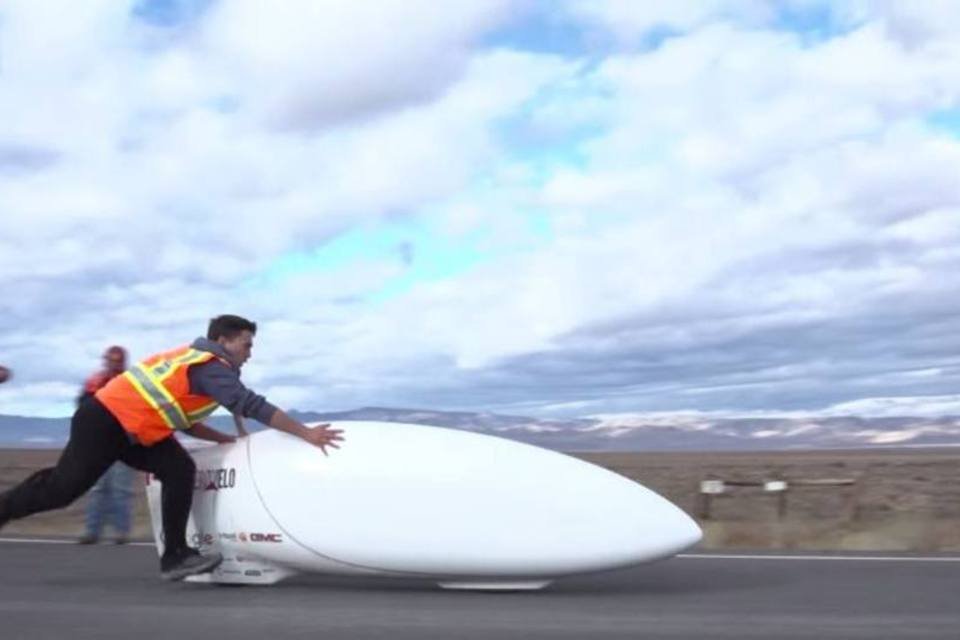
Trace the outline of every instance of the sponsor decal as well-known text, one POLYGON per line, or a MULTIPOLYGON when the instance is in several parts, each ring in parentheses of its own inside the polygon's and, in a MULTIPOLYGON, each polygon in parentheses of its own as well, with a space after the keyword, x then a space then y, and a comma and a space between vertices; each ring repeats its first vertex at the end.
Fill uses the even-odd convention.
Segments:
POLYGON ((250 533, 240 532, 238 535, 240 541, 244 542, 267 543, 283 543, 282 534, 276 533, 250 533))
POLYGON ((248 535, 251 542, 257 542, 282 543, 282 535, 277 533, 252 533, 248 535))
POLYGON ((261 571, 253 569, 249 569, 251 570, 246 570, 244 573, 245 576, 257 577, 261 575, 261 571))
POLYGON ((236 481, 236 472, 235 468, 217 468, 213 469, 198 469, 195 476, 194 491, 218 491, 222 489, 234 488, 236 481))

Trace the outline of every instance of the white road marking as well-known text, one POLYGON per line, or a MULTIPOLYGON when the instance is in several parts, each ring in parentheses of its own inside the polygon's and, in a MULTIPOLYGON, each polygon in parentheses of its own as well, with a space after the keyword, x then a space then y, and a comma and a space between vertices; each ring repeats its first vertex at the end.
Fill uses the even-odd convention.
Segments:
MULTIPOLYGON (((689 553, 673 556, 680 559, 758 560, 829 561, 869 561, 892 562, 942 562, 953 563, 960 562, 960 556, 884 556, 816 555, 747 554, 689 553)), ((0 538, 0 543, 21 543, 44 544, 77 545, 76 541, 72 539, 22 538, 0 538)), ((125 546, 138 546, 155 547, 154 542, 128 542, 125 546)), ((110 546, 111 542, 107 541, 102 544, 110 546)))
POLYGON ((758 554, 678 554, 675 558, 686 559, 718 559, 741 560, 767 560, 832 561, 869 561, 892 562, 960 562, 960 556, 945 556, 941 557, 931 556, 860 556, 838 555, 776 555, 770 554, 766 555, 758 554))
MULTIPOLYGON (((22 543, 45 544, 77 545, 76 540, 70 539, 56 539, 34 538, 0 538, 0 543, 22 543)), ((115 545, 118 546, 156 546, 151 542, 128 542, 123 545, 115 545)), ((106 541, 102 544, 109 546, 114 546, 112 541, 106 541)))

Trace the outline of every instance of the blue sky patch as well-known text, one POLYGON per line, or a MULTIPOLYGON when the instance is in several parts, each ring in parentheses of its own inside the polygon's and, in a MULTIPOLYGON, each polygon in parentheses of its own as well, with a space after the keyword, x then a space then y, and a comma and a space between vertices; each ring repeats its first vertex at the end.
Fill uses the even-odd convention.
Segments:
POLYGON ((323 273, 332 278, 346 277, 350 269, 363 262, 395 262, 401 272, 379 289, 361 294, 367 302, 379 302, 395 297, 422 283, 442 280, 459 275, 480 264, 510 254, 525 251, 548 240, 551 234, 547 218, 541 214, 520 215, 515 226, 516 235, 503 239, 497 236, 496 230, 482 227, 469 233, 454 237, 430 226, 429 219, 410 219, 357 228, 344 232, 313 251, 290 253, 279 258, 262 272, 243 283, 242 288, 268 288, 305 273, 323 273))
POLYGON ((213 4, 213 0, 139 0, 132 9, 132 15, 141 20, 154 26, 163 27, 177 27, 195 20, 213 4))
POLYGON ((960 139, 960 107, 937 111, 927 117, 927 121, 933 128, 945 131, 954 137, 960 139))
POLYGON ((520 14, 511 22, 488 34, 483 44, 492 48, 504 47, 517 50, 574 57, 590 54, 590 38, 583 27, 558 11, 552 12, 544 7, 538 10, 529 10, 520 14))
POLYGON ((772 26, 778 30, 791 32, 797 34, 805 45, 812 46, 845 34, 857 28, 861 25, 841 15, 843 8, 829 2, 811 3, 786 4, 777 7, 777 14, 772 26))

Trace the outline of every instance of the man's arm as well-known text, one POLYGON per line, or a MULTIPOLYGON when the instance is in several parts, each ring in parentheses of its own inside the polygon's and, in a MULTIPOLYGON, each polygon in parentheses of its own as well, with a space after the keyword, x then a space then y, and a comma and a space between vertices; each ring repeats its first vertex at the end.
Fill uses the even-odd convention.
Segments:
POLYGON ((245 437, 249 434, 244 425, 243 417, 238 413, 234 413, 232 414, 235 426, 237 431, 238 437, 245 437))
POLYGON ((233 413, 252 418, 270 427, 298 437, 318 447, 327 455, 326 446, 337 448, 336 441, 342 441, 341 430, 330 429, 328 424, 309 427, 292 418, 280 409, 269 403, 262 397, 247 389, 240 381, 236 370, 218 361, 212 361, 189 368, 191 391, 209 396, 233 413))
POLYGON ((191 393, 208 396, 233 414, 255 419, 263 424, 267 424, 276 408, 263 397, 246 388, 240 380, 237 370, 217 360, 190 367, 188 374, 191 393))
POLYGON ((202 423, 194 423, 190 429, 185 430, 186 433, 198 439, 222 444, 235 442, 236 438, 218 431, 202 423))

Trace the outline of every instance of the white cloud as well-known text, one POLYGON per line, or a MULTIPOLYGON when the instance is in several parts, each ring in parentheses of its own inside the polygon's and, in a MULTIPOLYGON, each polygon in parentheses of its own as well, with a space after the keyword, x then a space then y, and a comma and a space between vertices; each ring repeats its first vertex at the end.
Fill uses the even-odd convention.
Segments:
MULTIPOLYGON (((771 28, 775 12, 768 2, 571 3, 566 10, 586 29, 614 29, 624 51, 593 60, 487 48, 482 37, 512 17, 509 3, 289 3, 268 12, 246 1, 215 4, 196 22, 167 31, 138 24, 123 3, 5 4, 0 25, 0 269, 6 286, 0 354, 26 370, 31 385, 83 374, 106 342, 124 342, 137 355, 192 338, 215 313, 237 311, 263 321, 257 360, 244 375, 285 401, 377 404, 380 398, 515 404, 514 390, 541 393, 529 406, 595 407, 605 393, 626 403, 652 384, 585 370, 628 338, 612 327, 635 327, 612 370, 658 345, 682 352, 689 374, 714 361, 714 350, 754 335, 820 322, 835 327, 881 316, 893 298, 945 315, 960 256, 950 241, 958 224, 960 142, 926 125, 929 113, 960 104, 960 49, 944 5, 859 4, 848 10, 823 9, 850 31, 818 42, 771 28), (294 252, 310 253, 337 233, 408 215, 457 247, 479 234, 482 259, 369 304, 369 296, 405 276, 405 264, 382 257, 334 268, 276 275, 277 260, 294 252), (634 45, 660 26, 679 32, 653 51, 634 45), (529 216, 548 221, 532 232, 529 216)), ((676 403, 787 381, 832 374, 806 361, 759 363, 740 343, 728 356, 747 369, 734 378, 678 379, 668 391, 676 403)), ((850 393, 893 396, 897 380, 860 374, 862 387, 848 381, 850 393)), ((19 407, 62 406, 62 398, 50 390, 25 394, 19 407)), ((909 362, 900 368, 952 370, 941 362, 909 362)), ((861 354, 864 370, 879 362, 861 354)))
MULTIPOLYGON (((430 346, 451 354, 462 368, 486 367, 510 357, 551 353, 568 332, 608 320, 643 314, 687 300, 693 309, 723 308, 740 316, 727 337, 762 327, 790 326, 810 318, 826 321, 879 314, 893 295, 924 295, 941 266, 920 267, 913 256, 875 246, 885 227, 955 204, 958 191, 950 169, 957 165, 958 143, 918 124, 926 113, 959 94, 951 66, 920 51, 903 50, 871 24, 817 47, 808 47, 792 35, 741 31, 728 27, 706 28, 649 53, 610 59, 582 82, 592 90, 604 85, 608 112, 617 113, 604 136, 586 145, 585 165, 555 174, 542 190, 559 236, 547 249, 474 271, 452 282, 424 287, 412 294, 413 308, 411 326, 429 327, 430 346), (848 261, 842 252, 859 251, 866 260, 848 261), (697 139, 709 144, 695 154, 697 139)), ((679 329, 688 342, 703 344, 717 336, 684 318, 679 329)))
POLYGON ((783 411, 779 410, 760 410, 746 411, 742 410, 631 412, 594 414, 589 417, 598 421, 591 429, 601 429, 609 425, 622 427, 655 426, 694 430, 710 429, 711 421, 738 419, 779 419, 799 421, 810 420, 807 424, 791 425, 791 431, 776 431, 780 435, 795 435, 817 429, 816 419, 856 416, 872 418, 909 417, 933 418, 960 415, 960 395, 941 395, 943 396, 881 397, 862 398, 855 401, 839 403, 812 410, 783 411))
POLYGON ((949 0, 926 0, 922 2, 906 4, 892 0, 875 0, 869 5, 887 29, 891 37, 907 47, 914 48, 921 48, 925 47, 938 48, 944 45, 956 46, 956 35, 960 26, 960 20, 954 3, 949 0))
POLYGON ((942 396, 910 397, 893 397, 865 398, 837 404, 824 411, 824 415, 861 415, 875 417, 910 416, 934 417, 954 415, 960 415, 960 395, 944 395, 942 396))
MULTIPOLYGON (((73 376, 85 368, 83 356, 57 342, 122 341, 137 355, 200 333, 206 318, 229 308, 267 321, 290 316, 291 299, 299 311, 311 313, 309 328, 337 321, 350 325, 350 317, 328 305, 329 301, 364 293, 395 273, 396 265, 360 265, 345 281, 322 274, 297 276, 264 293, 236 286, 288 251, 313 248, 332 233, 387 213, 408 212, 453 193, 495 161, 497 151, 491 123, 515 109, 568 66, 548 57, 509 52, 473 53, 468 46, 503 10, 493 3, 434 10, 392 39, 369 39, 395 29, 416 6, 380 5, 376 16, 344 4, 321 20, 298 20, 302 12, 270 14, 268 25, 250 24, 251 6, 232 5, 207 16, 203 26, 160 48, 139 48, 125 13, 99 12, 89 18, 111 33, 102 40, 120 50, 101 50, 95 41, 81 41, 87 73, 36 78, 10 72, 5 136, 22 142, 19 124, 34 122, 32 143, 57 150, 62 156, 47 170, 11 174, 0 181, 0 192, 10 214, 0 217, 4 247, 0 268, 21 294, 10 299, 11 323, 34 323, 34 336, 6 333, 1 343, 7 360, 49 362, 34 368, 49 376, 69 357, 73 376), (313 109, 302 134, 290 129, 298 122, 281 122, 291 104, 313 109), (293 31, 289 40, 269 38, 247 50, 244 43, 260 28, 293 31), (339 118, 337 110, 358 115, 365 109, 377 118, 339 118), (423 73, 439 61, 449 65, 444 73, 423 73), (401 81, 379 95, 385 77, 401 81), (32 104, 60 106, 33 112, 32 104), (290 47, 304 47, 299 59, 290 47)), ((349 340, 346 351, 320 349, 323 359, 292 367, 306 378, 318 378, 317 361, 324 367, 353 358, 349 340)), ((5 20, 4 42, 39 53, 30 37, 6 37, 27 20, 5 20)))
POLYGON ((0 413, 7 415, 34 415, 44 417, 56 417, 67 415, 72 412, 75 400, 79 393, 81 381, 76 384, 65 382, 46 381, 33 383, 20 381, 16 384, 12 381, 0 387, 0 413))
POLYGON ((288 2, 264 12, 260 3, 253 1, 222 3, 209 15, 200 41, 212 58, 211 67, 234 78, 231 89, 257 116, 280 128, 313 128, 365 118, 435 99, 463 73, 469 59, 471 42, 505 15, 506 2, 473 1, 444 4, 422 1, 391 1, 374 3, 338 2, 288 2))

